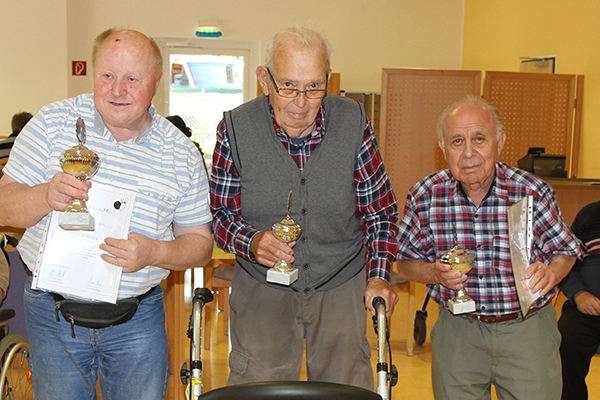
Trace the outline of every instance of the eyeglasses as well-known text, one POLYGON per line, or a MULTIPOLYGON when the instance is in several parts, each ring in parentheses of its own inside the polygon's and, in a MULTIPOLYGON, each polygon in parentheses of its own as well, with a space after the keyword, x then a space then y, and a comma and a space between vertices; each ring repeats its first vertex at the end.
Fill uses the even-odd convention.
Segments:
POLYGON ((282 97, 287 98, 294 98, 298 97, 300 93, 304 93, 307 99, 321 99, 325 97, 327 93, 327 79, 325 85, 325 89, 308 89, 303 91, 297 89, 279 88, 272 75, 269 69, 266 68, 267 72, 275 87, 276 92, 282 97))

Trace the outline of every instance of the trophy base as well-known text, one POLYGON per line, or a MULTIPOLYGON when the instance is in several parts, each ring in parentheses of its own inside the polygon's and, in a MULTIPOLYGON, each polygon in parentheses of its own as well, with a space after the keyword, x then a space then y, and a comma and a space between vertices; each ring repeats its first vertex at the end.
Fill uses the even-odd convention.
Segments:
POLYGON ((467 301, 459 301, 451 299, 448 302, 448 307, 451 312, 455 315, 473 312, 476 310, 475 302, 471 299, 467 301))
POLYGON ((298 278, 298 270, 294 268, 290 271, 283 272, 275 268, 270 268, 267 272, 267 279, 266 277, 267 282, 279 284, 288 286, 295 282, 298 278))
POLYGON ((88 213, 62 212, 58 215, 58 221, 59 225, 63 230, 74 231, 94 231, 95 223, 94 218, 88 213))

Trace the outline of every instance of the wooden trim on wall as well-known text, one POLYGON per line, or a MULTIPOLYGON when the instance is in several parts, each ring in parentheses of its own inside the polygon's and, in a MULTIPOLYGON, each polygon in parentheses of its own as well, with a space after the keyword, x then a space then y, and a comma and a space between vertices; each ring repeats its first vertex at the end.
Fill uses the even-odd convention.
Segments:
POLYGON ((570 177, 577 177, 579 164, 580 144, 580 140, 582 124, 583 101, 584 75, 577 75, 576 99, 574 119, 573 130, 573 136, 571 148, 572 157, 572 161, 569 167, 571 172, 570 177))

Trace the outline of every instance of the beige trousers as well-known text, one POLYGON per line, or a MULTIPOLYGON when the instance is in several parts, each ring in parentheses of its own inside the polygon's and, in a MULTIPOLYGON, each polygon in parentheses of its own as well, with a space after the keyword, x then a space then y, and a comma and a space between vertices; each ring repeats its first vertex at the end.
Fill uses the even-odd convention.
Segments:
POLYGON ((557 328, 557 318, 555 308, 551 304, 523 319, 493 324, 486 324, 465 316, 455 316, 445 309, 440 309, 439 317, 432 330, 432 375, 435 400, 470 400, 491 399, 491 384, 495 386, 498 400, 560 400, 562 387, 561 365, 559 353, 560 335, 557 328))

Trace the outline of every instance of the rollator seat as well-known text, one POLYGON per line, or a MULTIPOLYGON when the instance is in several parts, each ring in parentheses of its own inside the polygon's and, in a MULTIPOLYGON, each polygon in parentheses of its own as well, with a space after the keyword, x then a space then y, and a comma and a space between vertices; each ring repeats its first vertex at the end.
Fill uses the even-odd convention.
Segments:
POLYGON ((296 399, 309 400, 382 400, 380 395, 362 388, 346 385, 322 382, 306 381, 282 381, 280 382, 265 382, 244 384, 225 387, 213 390, 200 396, 198 400, 232 400, 236 399, 253 400, 292 400, 296 399))

